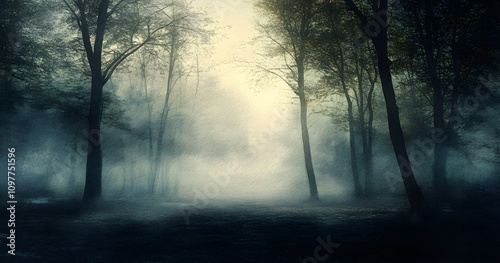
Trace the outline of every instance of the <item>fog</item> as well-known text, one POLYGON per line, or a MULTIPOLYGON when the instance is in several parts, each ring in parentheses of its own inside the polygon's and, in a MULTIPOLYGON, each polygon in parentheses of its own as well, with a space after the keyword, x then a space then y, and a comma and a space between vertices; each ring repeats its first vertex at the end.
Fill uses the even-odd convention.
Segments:
MULTIPOLYGON (((214 177, 222 176, 228 180, 227 185, 217 187, 215 199, 254 198, 307 198, 307 182, 304 173, 297 105, 292 101, 272 99, 276 92, 254 91, 239 83, 217 83, 200 87, 198 94, 183 94, 192 101, 183 102, 182 108, 175 108, 169 123, 173 138, 167 149, 168 155, 162 160, 163 166, 162 183, 176 182, 180 199, 191 199, 197 190, 202 191, 214 184, 214 177)), ((9 126, 13 130, 23 129, 24 136, 11 143, 19 145, 20 151, 26 149, 29 153, 21 155, 19 162, 20 173, 25 174, 18 181, 25 186, 20 190, 35 187, 43 187, 40 182, 46 182, 52 192, 58 196, 62 193, 79 196, 83 187, 85 166, 85 129, 72 128, 76 134, 68 134, 63 114, 53 111, 46 114, 24 107, 9 126), (75 192, 69 187, 71 175, 75 177, 76 187, 75 192), (76 142, 77 148, 70 147, 76 142)), ((104 148, 103 179, 103 192, 105 196, 136 195, 147 188, 150 160, 147 151, 147 140, 137 132, 124 131, 105 123, 103 129, 102 144, 104 148)), ((321 192, 327 195, 339 195, 348 193, 345 170, 334 168, 335 154, 331 153, 334 146, 333 136, 337 133, 341 141, 345 139, 326 116, 313 116, 312 127, 316 126, 322 129, 311 129, 311 134, 313 149, 322 149, 314 152, 321 192), (333 177, 333 173, 345 174, 337 178, 333 177)), ((146 108, 142 105, 134 105, 125 115, 133 130, 142 128, 146 108)), ((132 95, 124 92, 121 98, 124 104, 129 105, 126 100, 132 95)), ((117 87, 123 87, 114 82, 117 87)))
MULTIPOLYGON (((249 78, 245 81, 235 81, 230 78, 219 79, 210 73, 197 92, 185 89, 183 96, 184 100, 174 107, 169 126, 168 154, 161 160, 162 170, 159 187, 155 193, 167 200, 191 201, 199 192, 211 200, 306 200, 308 195, 303 156, 297 102, 284 90, 264 90, 249 78), (174 185, 174 189, 169 189, 169 184, 174 185), (169 191, 176 191, 173 197, 169 191)), ((68 123, 64 115, 56 110, 44 112, 24 107, 10 120, 5 131, 10 138, 9 145, 15 145, 22 153, 18 160, 19 173, 24 175, 17 180, 23 187, 19 190, 24 196, 80 198, 83 190, 86 154, 86 131, 82 123, 68 123)), ((149 181, 148 168, 152 161, 148 156, 147 141, 141 128, 144 123, 146 109, 143 104, 134 105, 128 102, 144 95, 136 91, 130 83, 113 81, 111 85, 122 91, 119 98, 124 105, 133 105, 125 113, 124 117, 131 126, 131 130, 123 130, 105 123, 103 127, 102 144, 104 148, 103 176, 103 192, 105 197, 114 198, 126 196, 151 195, 147 192, 149 181)), ((348 150, 348 132, 340 125, 335 125, 329 117, 316 113, 309 116, 311 145, 319 189, 322 196, 339 198, 352 196, 348 150)), ((463 151, 453 151, 450 155, 448 169, 453 176, 450 183, 461 183, 487 186, 494 178, 499 166, 492 161, 493 153, 499 142, 488 142, 498 131, 493 109, 479 113, 487 122, 464 133, 464 139, 470 143, 463 151)), ((397 175, 397 170, 392 161, 387 133, 381 134, 374 152, 375 173, 377 177, 376 187, 381 195, 392 195, 390 185, 384 175, 386 171, 397 175)), ((418 180, 424 189, 431 184, 431 147, 424 143, 431 138, 421 137, 408 141, 409 151, 418 180)), ((397 193, 404 194, 403 185, 399 182, 394 185, 397 193)), ((465 189, 456 189, 458 195, 465 189)))
MULTIPOLYGON (((208 54, 199 58, 202 65, 211 65, 210 69, 201 73, 200 80, 193 76, 183 79, 174 91, 176 98, 168 120, 168 138, 167 154, 161 161, 162 169, 158 194, 173 197, 170 192, 175 191, 175 199, 190 200, 199 192, 209 191, 210 199, 307 199, 307 181, 304 175, 304 165, 301 141, 298 104, 289 88, 278 80, 269 77, 259 81, 252 70, 237 61, 255 59, 260 48, 249 43, 258 34, 253 26, 257 22, 251 4, 237 1, 226 3, 216 1, 221 7, 219 12, 210 12, 217 22, 217 32, 220 36, 208 54), (214 186, 214 179, 220 176, 227 178, 228 184, 214 186), (167 191, 167 184, 176 185, 167 191)), ((86 133, 83 118, 69 120, 56 110, 43 113, 25 106, 8 125, 13 130, 23 129, 24 133, 23 140, 13 135, 11 143, 22 145, 30 154, 22 154, 19 161, 21 172, 24 176, 18 179, 29 196, 36 189, 46 189, 56 196, 79 197, 83 192, 86 154, 86 133)), ((147 123, 147 111, 144 92, 138 68, 133 66, 117 73, 104 88, 115 93, 124 113, 123 122, 130 125, 131 130, 124 130, 104 122, 102 131, 103 163, 103 192, 105 197, 116 197, 126 195, 147 194, 149 179, 148 168, 153 160, 148 155, 144 127, 147 123)), ((346 139, 344 132, 340 132, 328 117, 315 114, 310 117, 311 139, 320 190, 325 196, 349 194, 347 170, 340 167, 343 156, 337 157, 333 150, 338 137, 342 140, 346 139)), ((153 88, 154 96, 164 97, 165 76, 161 70, 148 75, 149 85, 153 88)), ((161 111, 161 99, 157 99, 154 111, 161 111)))
MULTIPOLYGON (((15 242, 19 258, 39 262, 58 262, 66 258, 95 262, 272 262, 327 262, 338 253, 337 262, 407 262, 416 259, 455 262, 500 258, 495 249, 500 240, 488 234, 498 232, 500 172, 498 47, 482 45, 477 60, 451 50, 458 44, 464 51, 482 41, 481 34, 497 36, 494 30, 480 33, 466 31, 488 21, 490 15, 450 19, 463 14, 441 2, 450 13, 435 41, 444 47, 433 73, 423 44, 410 47, 418 34, 404 6, 394 5, 394 28, 388 43, 390 51, 384 59, 369 40, 364 47, 352 42, 358 22, 343 2, 325 1, 298 2, 234 0, 174 2, 125 0, 123 7, 106 11, 123 20, 109 20, 105 33, 103 62, 96 67, 95 49, 88 53, 80 12, 97 12, 98 7, 83 1, 50 2, 49 7, 41 7, 39 1, 28 1, 36 14, 24 14, 11 5, 12 13, 20 12, 19 41, 2 42, 0 47, 14 51, 1 53, 0 90, 1 147, 10 151, 0 155, 0 161, 10 167, 15 159, 15 176, 1 181, 0 200, 9 207, 4 212, 11 219, 17 208, 17 239, 7 237, 8 246, 15 242), (299 22, 310 3, 314 10, 307 34, 299 22), (391 84, 382 86, 383 65, 387 59, 391 84), (395 92, 395 107, 391 109, 388 85, 395 92), (458 21, 471 23, 452 29, 446 27, 458 21), (398 137, 392 128, 397 126, 405 133, 398 137), (323 258, 318 256, 318 247, 328 252, 323 258), (438 114, 447 125, 439 126, 438 114), (60 259, 52 255, 61 248, 60 259), (103 83, 101 97, 97 85, 103 83), (436 74, 441 84, 432 81, 436 74)), ((98 24, 91 26, 90 43, 98 43, 98 24)), ((2 224, 0 238, 13 233, 2 224)), ((374 12, 374 23, 387 31, 374 12)), ((0 258, 10 257, 13 247, 0 258)))
MULTIPOLYGON (((262 58, 267 42, 258 41, 261 34, 256 25, 265 20, 248 1, 217 1, 210 3, 201 1, 193 4, 192 8, 208 15, 213 23, 207 25, 213 36, 210 44, 198 44, 183 50, 182 65, 188 72, 177 79, 172 89, 164 140, 164 153, 157 160, 150 155, 156 146, 149 149, 148 130, 150 125, 152 141, 158 140, 159 121, 165 95, 166 67, 156 64, 146 65, 146 80, 142 79, 138 59, 144 59, 145 53, 134 55, 111 79, 104 88, 111 100, 105 107, 102 135, 103 159, 103 197, 108 198, 147 196, 154 195, 167 201, 190 202, 201 195, 211 200, 308 200, 308 191, 300 126, 299 103, 295 95, 283 81, 252 66, 254 62, 279 65, 279 58, 262 58), (156 187, 152 191, 152 167, 160 163, 156 187), (152 109, 148 116, 148 99, 152 109), (145 82, 150 94, 145 93, 145 82)), ((18 190, 28 198, 42 197, 79 198, 83 193, 88 134, 85 115, 71 115, 57 109, 44 110, 26 105, 21 107, 7 120, 3 143, 19 148, 18 168, 21 176, 18 180, 22 187, 18 190)), ((350 198, 353 194, 349 152, 349 136, 347 124, 338 120, 346 117, 346 104, 342 96, 333 95, 330 104, 313 100, 309 104, 308 123, 314 167, 321 196, 331 198, 350 198)), ((457 195, 461 195, 463 185, 480 185, 485 188, 498 172, 495 153, 498 149, 498 141, 488 143, 488 139, 498 135, 497 107, 481 108, 491 103, 492 98, 480 99, 473 107, 464 102, 460 105, 463 115, 473 115, 482 120, 482 124, 459 130, 463 146, 450 151, 446 169, 451 173, 450 183, 457 195)), ((403 195, 404 188, 401 180, 395 182, 389 175, 399 173, 393 162, 381 90, 377 83, 375 90, 376 104, 374 126, 375 131, 373 156, 376 192, 381 196, 403 195)), ((425 132, 407 130, 407 144, 417 180, 425 191, 432 187, 432 145, 428 144, 431 128, 421 128, 425 132)), ((411 99, 400 99, 403 118, 412 118, 411 99)), ((316 75, 308 76, 312 86, 316 75)))

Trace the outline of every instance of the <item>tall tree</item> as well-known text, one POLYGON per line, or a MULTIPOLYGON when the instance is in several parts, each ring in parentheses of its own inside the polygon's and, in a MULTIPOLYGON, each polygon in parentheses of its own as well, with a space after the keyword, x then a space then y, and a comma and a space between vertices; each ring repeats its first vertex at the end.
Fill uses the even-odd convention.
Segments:
POLYGON ((365 195, 370 195, 373 187, 373 131, 374 109, 373 105, 375 85, 378 81, 378 74, 376 58, 372 49, 368 47, 360 50, 360 54, 355 53, 356 55, 356 74, 358 77, 358 91, 359 95, 357 97, 359 125, 361 132, 363 147, 363 159, 365 178, 365 195), (368 82, 363 80, 364 76, 367 78, 368 82), (364 89, 365 85, 367 86, 368 90, 364 89))
POLYGON ((370 192, 372 183, 372 153, 373 99, 373 93, 377 79, 376 60, 372 47, 368 46, 357 48, 349 37, 356 33, 351 26, 354 22, 343 3, 339 3, 324 1, 315 20, 316 33, 311 40, 310 47, 313 53, 311 65, 323 74, 323 78, 328 84, 332 94, 340 93, 345 97, 347 104, 347 111, 351 157, 351 167, 356 197, 370 192), (360 135, 363 154, 362 164, 365 177, 365 184, 364 193, 361 181, 356 144, 360 135), (340 85, 340 91, 337 90, 340 85))
MULTIPOLYGON (((440 25, 436 18, 434 2, 437 1, 427 0, 422 1, 418 0, 411 3, 412 9, 412 21, 418 36, 419 42, 423 47, 426 62, 428 70, 427 71, 432 88, 433 124, 435 131, 444 132, 445 128, 444 107, 444 98, 442 82, 439 76, 438 67, 440 50, 441 48, 436 41, 439 37, 440 25), (423 9, 423 14, 421 20, 421 9, 423 9)), ((438 193, 443 194, 446 192, 446 166, 443 143, 436 143, 434 147, 434 160, 433 171, 434 185, 438 193)))
POLYGON ((158 8, 143 1, 123 0, 98 0, 92 1, 76 0, 72 1, 64 0, 66 6, 77 25, 81 35, 81 42, 84 48, 87 62, 91 72, 91 92, 88 117, 88 137, 89 151, 86 164, 86 177, 84 194, 83 198, 84 202, 93 202, 101 196, 102 186, 102 155, 100 138, 103 107, 103 88, 120 64, 143 46, 155 40, 157 36, 161 34, 164 29, 176 21, 170 19, 166 20, 166 16, 160 16, 165 7, 158 8))
POLYGON ((366 35, 371 41, 376 51, 378 69, 383 92, 386 104, 386 108, 388 120, 389 132, 395 155, 404 184, 409 202, 413 212, 420 215, 427 209, 427 204, 415 179, 406 148, 404 136, 399 117, 399 113, 392 81, 391 68, 392 61, 389 59, 388 48, 388 36, 387 32, 388 18, 388 0, 371 1, 371 10, 375 19, 371 19, 351 0, 343 0, 347 6, 358 18, 366 35))
POLYGON ((287 84, 299 98, 300 104, 300 114, 303 150, 304 154, 306 171, 309 183, 310 197, 313 201, 319 199, 312 158, 309 134, 307 121, 308 113, 307 102, 308 104, 308 96, 305 85, 305 76, 306 68, 310 55, 307 45, 308 39, 312 37, 313 21, 316 1, 286 0, 273 0, 269 1, 259 1, 257 6, 267 13, 270 19, 270 24, 263 27, 264 32, 277 48, 275 55, 283 56, 286 65, 284 69, 272 70, 266 70, 269 72, 276 75, 286 82, 287 84))
POLYGON ((362 196, 363 192, 358 165, 358 156, 356 146, 356 121, 354 96, 352 94, 352 88, 355 77, 350 58, 354 47, 348 41, 348 33, 346 28, 347 20, 340 5, 332 3, 325 3, 321 9, 320 14, 317 18, 318 31, 310 41, 312 56, 311 65, 323 74, 322 79, 329 86, 330 92, 342 94, 345 97, 347 105, 347 115, 349 135, 350 155, 351 170, 355 193, 355 196, 362 196), (337 86, 341 87, 337 92, 337 86))
POLYGON ((487 67, 491 58, 496 45, 492 38, 497 35, 494 28, 495 23, 488 9, 494 7, 480 1, 457 1, 419 0, 401 0, 402 9, 398 20, 403 24, 408 43, 418 43, 418 49, 415 53, 423 56, 408 55, 407 60, 416 60, 412 64, 420 65, 420 69, 406 69, 416 71, 420 79, 425 79, 432 90, 424 91, 432 94, 430 101, 432 108, 433 127, 435 131, 445 134, 447 141, 434 144, 433 179, 434 189, 438 198, 442 199, 448 197, 447 176, 447 156, 453 141, 457 141, 458 133, 454 132, 460 113, 456 110, 460 94, 467 93, 467 84, 473 79, 477 79, 477 73, 487 67))
MULTIPOLYGON (((173 114, 175 110, 180 110, 183 104, 181 94, 183 83, 187 83, 191 74, 195 71, 199 74, 199 64, 184 66, 196 58, 191 57, 191 52, 199 52, 195 50, 199 42, 209 43, 211 32, 203 27, 210 22, 206 17, 193 11, 187 3, 180 1, 173 4, 168 13, 169 17, 175 20, 180 17, 185 17, 178 21, 165 30, 165 35, 161 42, 154 45, 149 45, 145 47, 138 53, 139 67, 148 115, 147 132, 150 162, 150 190, 151 194, 160 189, 174 198, 176 186, 172 179, 167 184, 158 189, 159 182, 165 177, 172 178, 164 169, 169 166, 165 160, 166 153, 174 149, 165 147, 173 141, 174 134, 171 128, 173 114), (160 72, 161 81, 156 81, 157 85, 149 85, 148 78, 160 72)), ((181 126, 174 129, 176 133, 181 126)))

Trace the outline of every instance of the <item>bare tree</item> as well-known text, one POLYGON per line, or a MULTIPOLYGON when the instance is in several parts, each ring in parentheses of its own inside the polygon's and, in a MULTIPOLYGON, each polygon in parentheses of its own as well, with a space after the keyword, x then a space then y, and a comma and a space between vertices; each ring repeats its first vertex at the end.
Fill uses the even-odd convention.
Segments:
MULTIPOLYGON (((168 167, 164 157, 169 150, 167 146, 172 142, 175 134, 169 131, 174 113, 182 107, 182 95, 183 84, 187 82, 192 73, 196 74, 196 85, 193 89, 197 90, 199 82, 199 66, 197 54, 200 41, 208 42, 211 32, 203 28, 203 23, 210 23, 205 17, 191 10, 189 4, 182 1, 178 1, 165 11, 170 19, 177 21, 166 29, 162 40, 146 47, 138 54, 139 68, 148 114, 148 123, 147 127, 149 155, 151 164, 150 171, 149 191, 153 194, 158 190, 166 191, 173 196, 176 188, 174 181, 168 179, 168 183, 159 188, 159 182, 163 179, 172 177, 163 169, 168 167), (161 79, 158 85, 149 85, 148 78, 153 74, 159 74, 161 79), (194 63, 195 65, 184 66, 189 63, 194 63), (194 51, 196 54, 189 54, 194 51)), ((182 125, 174 130, 181 129, 182 125)), ((183 116, 174 116, 180 118, 183 116)))

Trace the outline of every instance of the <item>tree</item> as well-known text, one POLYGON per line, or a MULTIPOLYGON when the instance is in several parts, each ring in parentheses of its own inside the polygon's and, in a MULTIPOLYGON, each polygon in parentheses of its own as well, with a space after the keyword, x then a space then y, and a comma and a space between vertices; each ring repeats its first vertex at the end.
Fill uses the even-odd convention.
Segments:
POLYGON ((356 125, 352 92, 351 88, 355 77, 351 62, 348 58, 352 52, 352 47, 347 40, 348 33, 346 29, 346 19, 340 11, 340 6, 333 4, 325 4, 322 10, 321 15, 317 17, 319 28, 319 32, 310 40, 310 44, 313 54, 313 58, 312 65, 323 73, 323 79, 332 91, 335 92, 337 85, 340 85, 340 90, 336 91, 345 97, 347 104, 347 115, 349 134, 350 154, 351 170, 355 192, 355 196, 360 196, 363 194, 358 165, 358 161, 356 147, 356 125))
MULTIPOLYGON (((372 185, 372 171, 373 107, 373 93, 377 79, 376 65, 372 48, 368 46, 356 47, 349 37, 355 34, 351 26, 354 22, 344 6, 339 3, 323 2, 319 11, 320 15, 316 16, 316 33, 311 40, 310 47, 313 53, 312 66, 323 74, 323 79, 329 87, 331 94, 341 93, 345 98, 347 103, 347 117, 349 129, 349 135, 351 166, 355 195, 359 196, 369 193, 372 185), (361 136, 361 142, 363 153, 362 163, 365 177, 365 187, 363 192, 358 164, 358 156, 356 146, 357 136, 361 136), (369 80, 369 86, 364 77, 369 80)), ((323 97, 329 92, 322 92, 323 97)))
POLYGON ((172 28, 169 33, 169 42, 167 68, 165 90, 165 96, 159 121, 159 132, 157 144, 157 149, 155 162, 156 168, 153 173, 152 193, 154 190, 161 164, 160 160, 163 154, 164 143, 163 142, 167 126, 167 120, 172 107, 172 103, 175 99, 173 95, 173 91, 178 81, 182 76, 177 70, 177 65, 179 62, 179 50, 182 46, 184 41, 179 31, 179 28, 173 27, 172 28))
POLYGON ((413 212, 420 215, 427 210, 427 204, 415 179, 406 148, 404 136, 399 117, 399 113, 392 81, 391 68, 391 62, 388 55, 388 40, 387 36, 388 10, 388 0, 371 1, 371 10, 374 15, 374 19, 370 20, 368 16, 351 0, 344 0, 345 4, 358 18, 367 36, 371 41, 376 51, 378 69, 383 92, 386 104, 386 108, 388 120, 389 132, 395 155, 403 180, 410 205, 413 212))
POLYGON ((266 35, 273 43, 276 47, 276 51, 273 55, 278 55, 283 56, 285 64, 284 68, 272 69, 264 69, 268 72, 277 76, 287 83, 287 84, 299 98, 300 104, 300 112, 302 139, 306 170, 309 184, 310 196, 311 200, 319 200, 318 193, 313 165, 307 121, 308 111, 307 107, 308 97, 305 85, 305 77, 306 67, 310 56, 307 45, 308 39, 312 36, 314 9, 316 1, 284 0, 274 0, 270 1, 259 1, 257 6, 267 13, 270 19, 270 24, 262 27, 266 35))
POLYGON ((159 8, 141 1, 123 0, 100 0, 92 1, 76 0, 72 1, 64 0, 64 3, 70 12, 78 27, 91 75, 91 92, 88 117, 89 151, 86 164, 86 177, 84 194, 83 198, 84 202, 92 202, 100 197, 102 188, 102 156, 100 138, 103 107, 103 88, 120 64, 143 46, 155 40, 162 31, 176 21, 170 19, 166 20, 161 14, 166 7, 159 8))
POLYGON ((375 85, 378 81, 378 72, 376 64, 376 58, 371 48, 365 48, 360 50, 361 54, 355 53, 356 57, 356 73, 358 81, 358 90, 356 94, 355 92, 358 109, 359 126, 361 131, 363 150, 363 160, 365 175, 365 195, 371 195, 373 184, 373 130, 374 110, 373 105, 375 85), (368 92, 364 88, 366 81, 363 81, 365 75, 368 80, 368 92), (368 120, 366 120, 366 112, 368 112, 368 120))
MULTIPOLYGON (((175 3, 169 11, 169 17, 175 20, 180 17, 185 18, 174 23, 166 30, 161 42, 144 47, 138 54, 139 72, 141 76, 148 116, 147 125, 147 131, 149 154, 151 164, 150 169, 150 180, 149 191, 154 195, 161 177, 163 168, 166 167, 165 156, 168 150, 166 146, 173 141, 174 134, 168 129, 171 124, 174 111, 182 107, 181 94, 183 79, 187 83, 192 71, 196 71, 199 79, 199 64, 185 66, 192 58, 190 53, 199 51, 193 51, 194 47, 198 47, 199 42, 209 43, 211 32, 202 26, 211 22, 206 17, 191 10, 189 5, 180 1, 175 3), (149 85, 148 80, 154 73, 162 75, 160 85, 149 85), (156 114, 155 108, 159 108, 159 114, 156 114)), ((167 191, 171 196, 175 195, 176 186, 171 180, 167 185, 161 188, 162 191, 167 191)), ((180 130, 182 126, 174 128, 176 132, 180 130)))
POLYGON ((0 112, 14 112, 17 106, 21 105, 32 97, 39 97, 38 91, 49 81, 51 72, 49 65, 51 65, 47 50, 40 47, 40 35, 39 30, 46 19, 45 14, 45 6, 35 1, 8 0, 2 2, 2 8, 0 8, 0 112))
POLYGON ((433 180, 434 189, 438 198, 443 199, 448 197, 447 176, 447 171, 446 167, 448 154, 453 141, 457 141, 458 134, 454 131, 460 115, 457 110, 459 96, 467 91, 467 83, 470 83, 470 78, 477 78, 477 73, 485 69, 491 59, 495 44, 492 38, 496 33, 491 25, 496 24, 488 13, 490 8, 483 3, 472 1, 461 1, 407 0, 402 2, 402 11, 399 19, 406 31, 407 42, 418 43, 417 56, 408 54, 406 60, 414 60, 412 64, 418 65, 417 75, 421 79, 425 79, 432 89, 423 91, 432 94, 430 102, 432 109, 433 127, 436 132, 444 133, 447 138, 446 142, 436 143, 434 147, 433 180), (450 115, 446 119, 446 114, 450 115))

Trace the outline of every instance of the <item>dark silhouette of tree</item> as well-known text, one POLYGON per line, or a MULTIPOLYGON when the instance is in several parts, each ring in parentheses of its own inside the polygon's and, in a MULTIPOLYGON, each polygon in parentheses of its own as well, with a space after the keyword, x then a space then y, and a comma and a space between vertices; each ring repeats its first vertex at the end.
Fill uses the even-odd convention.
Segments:
POLYGON ((419 187, 415 179, 406 148, 404 136, 399 117, 399 113, 392 81, 391 68, 392 63, 389 58, 388 48, 387 27, 388 19, 387 15, 388 11, 388 0, 371 1, 371 10, 374 15, 373 20, 368 16, 351 0, 345 0, 345 4, 358 18, 366 34, 371 41, 376 51, 378 69, 383 92, 385 100, 389 127, 389 132, 395 155, 402 176, 409 202, 414 213, 421 215, 427 210, 427 204, 419 187))
POLYGON ((443 133, 447 141, 434 144, 433 181, 434 188, 437 198, 444 199, 448 198, 447 175, 447 159, 449 150, 458 141, 458 134, 455 129, 460 117, 457 107, 460 96, 470 92, 469 87, 475 86, 474 79, 477 83, 478 73, 487 69, 494 57, 495 39, 498 35, 494 30, 495 22, 490 13, 490 6, 478 1, 446 1, 424 0, 408 0, 401 1, 402 9, 398 17, 405 34, 406 47, 418 43, 412 54, 405 52, 406 57, 401 59, 417 67, 404 69, 408 71, 415 71, 417 79, 424 80, 428 83, 431 89, 423 89, 424 95, 430 94, 432 110, 433 127, 435 132, 443 133))
POLYGON ((84 194, 83 198, 84 202, 92 202, 100 197, 102 186, 102 155, 100 138, 103 107, 103 88, 118 67, 129 57, 145 45, 156 40, 161 35, 162 30, 176 22, 163 14, 164 7, 157 7, 140 1, 122 0, 113 1, 109 0, 91 1, 76 0, 72 1, 64 0, 65 4, 77 25, 81 35, 81 42, 85 50, 86 60, 90 69, 91 81, 91 92, 88 117, 89 149, 86 166, 86 177, 84 194))

